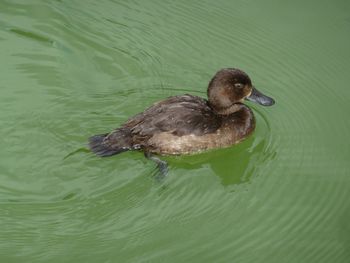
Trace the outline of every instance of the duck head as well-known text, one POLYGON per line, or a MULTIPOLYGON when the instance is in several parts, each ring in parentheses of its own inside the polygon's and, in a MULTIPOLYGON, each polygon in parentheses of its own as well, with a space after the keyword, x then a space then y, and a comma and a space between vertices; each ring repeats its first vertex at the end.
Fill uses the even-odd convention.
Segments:
POLYGON ((214 76, 209 83, 207 92, 210 106, 219 114, 230 114, 236 110, 235 104, 240 105, 238 104, 243 103, 244 99, 255 102, 261 105, 266 106, 272 106, 275 102, 273 99, 263 94, 254 87, 249 77, 246 73, 241 70, 233 68, 226 68, 218 71, 214 76))

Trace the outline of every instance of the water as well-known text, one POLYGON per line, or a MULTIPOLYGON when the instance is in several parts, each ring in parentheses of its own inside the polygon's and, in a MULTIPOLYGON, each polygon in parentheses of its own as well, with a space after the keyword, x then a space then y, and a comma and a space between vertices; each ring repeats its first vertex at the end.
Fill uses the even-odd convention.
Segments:
POLYGON ((1 0, 0 5, 0 108, 0 262, 338 262, 350 262, 350 173, 348 135, 349 121, 350 7, 349 1, 261 1, 255 0, 227 1, 53 1, 31 0, 25 1, 1 0), (151 104, 168 96, 187 93, 205 97, 207 84, 212 75, 221 67, 238 67, 246 71, 260 90, 276 99, 276 105, 266 108, 249 103, 257 117, 257 128, 253 136, 237 146, 193 156, 166 158, 170 166, 169 176, 162 184, 155 180, 156 166, 136 151, 109 158, 101 159, 88 152, 86 145, 88 136, 111 130, 151 104))

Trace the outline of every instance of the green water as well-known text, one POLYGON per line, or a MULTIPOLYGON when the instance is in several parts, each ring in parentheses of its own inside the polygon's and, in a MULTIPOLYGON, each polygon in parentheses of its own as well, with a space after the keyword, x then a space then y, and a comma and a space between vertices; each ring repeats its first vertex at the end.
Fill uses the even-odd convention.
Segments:
POLYGON ((0 0, 0 262, 296 262, 350 262, 350 156, 349 135, 350 2, 345 0, 327 1, 280 1, 266 0, 172 1, 168 0, 150 1, 88 1, 0 0), (168 96, 189 93, 205 97, 207 84, 212 75, 221 67, 237 67, 246 71, 259 89, 276 100, 276 105, 266 108, 249 103, 256 115, 257 129, 250 138, 237 146, 193 156, 166 158, 170 168, 169 176, 161 183, 155 180, 156 166, 137 152, 130 152, 110 158, 98 158, 89 152, 86 145, 88 136, 111 130, 151 104, 168 96))

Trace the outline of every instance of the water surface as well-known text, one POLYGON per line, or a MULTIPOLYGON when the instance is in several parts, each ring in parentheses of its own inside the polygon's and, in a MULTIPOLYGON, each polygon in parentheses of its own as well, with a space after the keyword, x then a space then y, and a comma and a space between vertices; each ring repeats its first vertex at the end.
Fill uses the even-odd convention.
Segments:
POLYGON ((0 4, 0 123, 0 262, 328 262, 349 262, 350 254, 350 149, 348 143, 349 123, 350 4, 343 0, 314 2, 296 1, 221 0, 217 1, 47 1, 39 0, 17 1, 2 0, 0 4), (162 184, 154 179, 155 166, 136 151, 102 159, 91 154, 86 146, 88 136, 111 130, 156 101, 168 96, 189 93, 205 97, 207 84, 213 74, 222 67, 238 67, 246 71, 260 90, 276 99, 276 105, 266 108, 249 103, 256 115, 257 129, 251 137, 239 145, 194 156, 166 158, 170 166, 169 176, 162 184))

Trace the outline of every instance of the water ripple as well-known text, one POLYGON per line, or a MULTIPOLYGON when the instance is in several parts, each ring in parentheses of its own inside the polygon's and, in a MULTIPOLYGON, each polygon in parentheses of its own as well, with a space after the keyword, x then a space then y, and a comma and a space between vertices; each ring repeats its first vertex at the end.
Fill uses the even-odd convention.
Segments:
POLYGON ((1 214, 0 251, 2 261, 8 262, 21 259, 38 262, 46 262, 63 255, 65 261, 103 262, 173 261, 230 262, 233 258, 240 262, 278 262, 282 260, 300 262, 345 262, 348 255, 348 222, 349 149, 345 143, 350 124, 346 117, 348 110, 347 70, 349 65, 348 40, 345 36, 348 23, 347 7, 340 11, 337 2, 323 11, 305 3, 289 3, 281 5, 267 1, 264 5, 247 1, 189 1, 126 2, 107 0, 102 2, 54 1, 47 3, 30 1, 22 4, 6 1, 0 2, 0 54, 3 60, 1 132, 1 175, 0 198, 1 214), (256 115, 257 127, 253 135, 237 146, 193 156, 166 158, 170 166, 169 176, 162 182, 155 180, 156 166, 136 151, 109 158, 97 158, 86 149, 87 138, 93 134, 113 129, 151 104, 168 96, 189 93, 205 97, 207 84, 214 72, 222 67, 238 67, 247 71, 258 88, 276 99, 274 107, 266 108, 248 103, 256 115), (292 17, 288 10, 299 5, 292 17))

